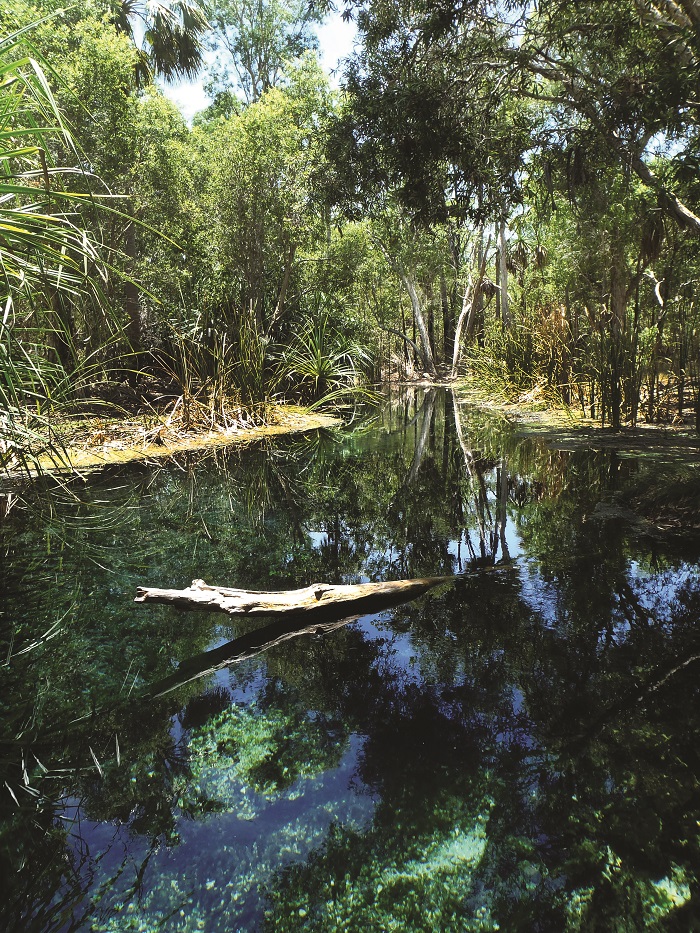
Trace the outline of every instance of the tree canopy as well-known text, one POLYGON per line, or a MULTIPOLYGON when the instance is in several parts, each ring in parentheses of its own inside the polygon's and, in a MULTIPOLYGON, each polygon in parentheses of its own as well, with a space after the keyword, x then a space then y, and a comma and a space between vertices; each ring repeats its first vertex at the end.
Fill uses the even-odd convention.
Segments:
MULTIPOLYGON (((200 412, 219 412, 367 381, 422 376, 455 378, 467 371, 517 392, 544 391, 611 425, 686 414, 699 398, 695 288, 698 272, 698 12, 695 3, 652 3, 640 0, 442 3, 360 0, 343 7, 356 20, 360 42, 344 71, 341 90, 332 90, 318 63, 316 28, 330 4, 219 1, 204 8, 196 3, 96 3, 46 13, 25 3, 7 4, 1 20, 8 35, 19 29, 40 58, 60 118, 73 132, 52 134, 20 167, 42 179, 41 152, 50 166, 68 167, 51 189, 53 200, 73 196, 75 241, 100 244, 101 260, 98 292, 54 295, 49 267, 44 278, 51 323, 35 365, 49 363, 68 396, 93 391, 109 399, 126 380, 135 401, 145 389, 163 399, 195 398, 200 412), (205 64, 205 48, 220 56, 207 77, 215 100, 188 126, 154 81, 192 74, 205 64)), ((38 316, 28 307, 12 318, 15 338, 39 348, 28 336, 38 316)), ((34 130, 22 110, 12 147, 34 130)))
POLYGON ((678 182, 697 172, 698 88, 696 53, 700 28, 696 3, 652 4, 635 0, 587 3, 552 0, 536 4, 471 1, 458 4, 408 3, 365 3, 348 10, 355 16, 365 44, 350 67, 348 87, 356 103, 355 137, 372 160, 372 144, 388 152, 395 176, 404 187, 407 204, 440 201, 449 178, 502 191, 527 152, 557 148, 580 161, 600 149, 630 169, 656 193, 660 206, 682 226, 700 234, 700 220, 678 195, 678 182), (672 152, 669 167, 659 171, 652 165, 655 147, 672 152), (435 180, 428 167, 446 163, 435 180), (483 176, 485 164, 494 175, 491 181, 483 176))

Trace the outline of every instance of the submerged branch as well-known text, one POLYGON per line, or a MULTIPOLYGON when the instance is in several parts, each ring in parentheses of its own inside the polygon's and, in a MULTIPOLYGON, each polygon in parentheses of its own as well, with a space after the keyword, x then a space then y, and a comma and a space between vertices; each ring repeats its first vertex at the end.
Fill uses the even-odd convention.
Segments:
POLYGON ((153 699, 162 696, 192 681, 209 675, 225 667, 242 662, 258 655, 288 640, 304 635, 323 635, 343 627, 358 619, 359 615, 350 615, 339 619, 318 621, 309 626, 308 619, 294 621, 290 619, 281 619, 218 647, 183 660, 174 673, 150 685, 142 696, 153 699))

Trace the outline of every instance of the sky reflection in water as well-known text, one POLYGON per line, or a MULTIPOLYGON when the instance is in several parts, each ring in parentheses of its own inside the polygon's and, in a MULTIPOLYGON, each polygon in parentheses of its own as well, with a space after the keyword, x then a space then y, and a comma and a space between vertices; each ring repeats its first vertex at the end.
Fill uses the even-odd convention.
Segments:
POLYGON ((38 505, 1 529, 5 578, 2 625, 16 631, 5 676, 2 769, 11 789, 23 784, 22 756, 39 801, 22 789, 3 800, 3 875, 13 878, 3 912, 7 930, 590 930, 691 929, 700 922, 697 900, 698 832, 698 543, 642 539, 618 514, 595 508, 655 466, 607 451, 551 452, 542 441, 517 439, 502 424, 439 391, 391 401, 373 422, 344 435, 315 435, 178 465, 105 472, 77 491, 82 501, 38 505), (408 605, 356 620, 325 635, 303 635, 152 701, 139 697, 186 659, 265 624, 131 604, 136 585, 184 586, 193 578, 254 588, 290 588, 318 581, 355 582, 455 573, 466 576, 408 605), (60 618, 61 634, 30 652, 17 654, 60 618))

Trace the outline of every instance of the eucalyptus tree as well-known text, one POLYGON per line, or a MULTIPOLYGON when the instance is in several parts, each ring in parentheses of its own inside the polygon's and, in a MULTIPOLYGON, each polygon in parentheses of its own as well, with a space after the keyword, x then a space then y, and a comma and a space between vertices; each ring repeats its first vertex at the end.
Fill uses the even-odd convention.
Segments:
MULTIPOLYGON (((700 195, 700 174, 698 170, 697 51, 700 34, 700 10, 694 0, 673 4, 635 0, 584 2, 545 0, 538 4, 473 0, 463 4, 399 3, 348 3, 366 42, 351 64, 345 77, 351 100, 343 158, 351 165, 367 161, 369 177, 393 186, 413 217, 433 219, 450 212, 475 217, 487 210, 499 227, 531 193, 537 172, 545 212, 555 196, 553 174, 564 165, 560 196, 573 197, 588 183, 592 188, 588 200, 609 240, 601 257, 607 266, 597 300, 608 309, 604 337, 608 353, 601 378, 608 384, 613 424, 618 424, 630 351, 626 318, 640 278, 665 232, 662 216, 668 216, 691 237, 700 234, 696 205, 700 195), (636 200, 637 231, 629 230, 624 204, 636 200)), ((505 272, 511 259, 508 247, 501 236, 501 299, 505 299, 505 272)), ((511 316, 502 303, 502 323, 511 316)))
POLYGON ((233 87, 241 91, 247 103, 258 101, 264 93, 282 82, 288 64, 298 60, 307 52, 316 50, 319 44, 313 28, 321 19, 321 15, 308 0, 213 0, 208 10, 212 29, 210 45, 218 54, 212 86, 220 90, 233 87))
MULTIPOLYGON (((336 196, 348 211, 382 214, 387 197, 397 205, 407 229, 431 231, 445 246, 441 268, 447 272, 437 289, 441 292, 443 344, 442 355, 455 361, 454 337, 461 311, 473 305, 475 313, 481 308, 478 287, 472 297, 475 283, 483 278, 488 224, 504 225, 521 198, 519 181, 530 136, 530 109, 513 102, 503 94, 503 78, 498 72, 471 65, 453 35, 439 36, 434 28, 429 40, 420 34, 421 7, 376 4, 359 12, 358 24, 363 35, 363 46, 350 62, 345 73, 346 107, 338 118, 331 140, 331 157, 337 169, 336 196)), ((485 31, 475 24, 472 39, 486 47, 499 42, 500 26, 485 31)), ((419 336, 425 330, 415 297, 416 289, 406 280, 419 336)), ((423 351, 423 367, 430 372, 432 365, 423 351)), ((504 323, 508 321, 507 306, 503 295, 504 323)))
POLYGON ((642 183, 653 191, 662 210, 695 236, 700 235, 700 220, 693 205, 689 206, 678 196, 678 178, 689 173, 697 177, 696 149, 700 123, 696 106, 698 65, 697 50, 700 33, 700 9, 694 0, 680 0, 679 4, 629 0, 598 3, 555 0, 540 5, 538 15, 529 15, 522 9, 522 48, 507 57, 526 74, 520 92, 550 104, 550 111, 574 144, 581 141, 602 148, 637 175, 642 183), (654 155, 666 143, 672 143, 675 151, 668 166, 654 164, 654 155))
POLYGON ((404 154, 403 173, 410 181, 409 194, 436 193, 426 177, 425 164, 454 160, 455 147, 460 147, 458 165, 475 152, 495 160, 505 140, 479 133, 478 114, 491 113, 498 104, 519 99, 545 104, 544 118, 531 142, 536 145, 543 139, 556 140, 565 149, 581 141, 605 150, 619 162, 627 165, 656 195, 663 210, 695 235, 700 234, 700 218, 680 198, 673 184, 683 175, 698 176, 695 158, 699 125, 697 106, 698 42, 700 35, 700 9, 695 0, 670 3, 641 0, 544 0, 537 4, 521 1, 470 0, 456 5, 421 2, 372 3, 362 0, 347 4, 346 15, 355 15, 366 47, 350 66, 346 83, 367 107, 373 91, 377 93, 377 125, 368 138, 375 143, 395 138, 397 162, 404 154), (653 166, 654 144, 673 142, 674 152, 669 168, 653 166), (430 136, 420 129, 426 122, 420 111, 435 112, 430 136), (390 103, 393 111, 393 132, 379 112, 390 103))

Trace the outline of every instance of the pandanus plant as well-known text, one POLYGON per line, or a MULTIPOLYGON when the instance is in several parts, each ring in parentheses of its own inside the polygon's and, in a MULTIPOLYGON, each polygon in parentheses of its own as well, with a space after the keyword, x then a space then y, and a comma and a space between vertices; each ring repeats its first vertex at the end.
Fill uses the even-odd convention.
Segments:
POLYGON ((360 390, 363 372, 369 360, 366 350, 353 341, 349 340, 336 328, 332 326, 327 312, 322 311, 302 328, 294 341, 279 352, 280 384, 286 383, 296 395, 311 403, 311 407, 336 401, 360 390))
POLYGON ((28 43, 25 29, 0 39, 0 468, 27 468, 37 461, 38 449, 47 441, 44 420, 49 416, 54 402, 74 371, 77 358, 73 344, 71 305, 77 301, 94 304, 107 311, 100 284, 106 273, 96 246, 81 222, 81 209, 88 197, 65 189, 66 173, 80 171, 54 166, 50 154, 51 146, 58 140, 81 161, 47 79, 52 71, 28 43))

